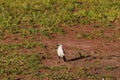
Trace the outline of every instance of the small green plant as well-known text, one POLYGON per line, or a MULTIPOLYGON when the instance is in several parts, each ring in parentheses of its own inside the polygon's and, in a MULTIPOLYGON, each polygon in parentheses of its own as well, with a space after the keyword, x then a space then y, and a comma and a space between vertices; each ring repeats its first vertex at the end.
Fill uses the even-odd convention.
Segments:
POLYGON ((12 25, 14 26, 10 27, 8 31, 10 32, 8 33, 15 34, 20 32, 20 27, 16 25, 12 25))
POLYGON ((65 70, 69 68, 66 66, 62 66, 58 67, 60 66, 56 66, 54 67, 50 67, 50 70, 53 71, 58 71, 62 69, 66 69, 65 70))
POLYGON ((87 73, 85 76, 90 79, 100 79, 100 76, 99 75, 87 73))
POLYGON ((107 80, 117 80, 117 78, 112 76, 113 75, 103 75, 105 76, 100 76, 107 80))
POLYGON ((90 39, 94 39, 94 36, 93 35, 89 33, 90 34, 86 33, 79 33, 79 35, 78 33, 76 37, 79 39, 84 38, 90 39))
POLYGON ((52 67, 42 65, 41 64, 40 69, 44 69, 54 71, 67 70, 69 68, 66 66, 50 66, 52 67))
POLYGON ((0 33, 0 39, 3 39, 4 34, 1 32, 0 33))
POLYGON ((61 35, 65 34, 64 33, 64 30, 62 28, 58 27, 54 27, 53 26, 52 31, 61 35))
POLYGON ((39 30, 34 28, 31 28, 28 30, 30 34, 35 34, 39 33, 39 30))
POLYGON ((47 45, 45 44, 40 44, 40 47, 44 49, 48 48, 47 47, 47 45))
POLYGON ((113 70, 119 68, 116 66, 108 66, 103 69, 107 70, 113 70))
POLYGON ((103 30, 97 30, 95 33, 97 38, 104 38, 105 37, 104 32, 103 30))
POLYGON ((77 79, 74 75, 70 74, 63 73, 59 73, 57 74, 51 74, 50 76, 52 80, 77 80, 77 79))
POLYGON ((25 44, 24 48, 31 49, 37 46, 37 43, 29 43, 25 44))
POLYGON ((41 29, 40 32, 43 36, 46 36, 50 38, 50 32, 46 29, 41 29))

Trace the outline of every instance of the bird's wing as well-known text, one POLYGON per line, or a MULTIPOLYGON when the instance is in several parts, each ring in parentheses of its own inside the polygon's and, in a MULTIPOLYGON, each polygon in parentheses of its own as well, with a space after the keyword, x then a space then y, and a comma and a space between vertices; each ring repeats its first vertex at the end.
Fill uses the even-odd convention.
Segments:
POLYGON ((65 55, 65 50, 63 48, 63 52, 65 55))

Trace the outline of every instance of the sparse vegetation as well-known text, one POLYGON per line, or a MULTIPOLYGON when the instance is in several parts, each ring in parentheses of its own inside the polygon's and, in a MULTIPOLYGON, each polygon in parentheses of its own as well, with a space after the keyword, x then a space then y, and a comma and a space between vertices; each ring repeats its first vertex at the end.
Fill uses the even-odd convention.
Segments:
POLYGON ((42 44, 43 43, 33 42, 31 43, 27 41, 25 41, 25 42, 17 44, 0 44, 0 52, 6 52, 6 54, 9 50, 10 52, 13 51, 20 49, 31 49, 38 46, 38 47, 45 48, 46 48, 46 45, 42 44))
POLYGON ((108 66, 103 69, 107 70, 113 70, 119 68, 116 66, 108 66))
MULTIPOLYGON (((74 26, 77 26, 84 27, 80 25, 88 25, 93 24, 90 26, 98 30, 87 32, 80 32, 76 33, 75 37, 78 39, 83 39, 81 38, 90 39, 105 39, 112 42, 119 41, 120 39, 120 29, 119 25, 120 19, 120 0, 66 0, 13 0, 1 0, 0 3, 0 80, 16 80, 20 78, 20 79, 31 80, 41 80, 41 78, 45 78, 47 77, 51 80, 77 80, 81 78, 82 79, 93 79, 97 80, 103 78, 112 80, 115 78, 112 76, 107 76, 96 74, 94 74, 87 72, 86 68, 82 67, 81 66, 79 70, 68 73, 70 69, 66 66, 46 66, 41 62, 42 58, 42 54, 35 54, 40 52, 36 52, 32 51, 32 49, 36 48, 44 50, 46 50, 43 54, 46 54, 45 59, 50 59, 53 57, 50 55, 54 54, 54 50, 52 53, 48 53, 49 47, 48 45, 41 42, 45 40, 47 36, 47 39, 51 40, 53 34, 61 36, 64 36, 64 34, 67 34, 64 29, 64 28, 68 27, 70 28, 74 26), (109 36, 105 35, 106 31, 101 29, 111 29, 115 31, 109 36), (21 49, 29 50, 31 54, 23 54, 25 53, 19 54, 21 49), (41 74, 40 70, 43 70, 41 69, 51 71, 51 73, 41 74), (61 73, 63 69, 66 72, 61 73), (59 72, 60 73, 55 73, 55 72, 59 72)), ((118 68, 114 66, 108 66, 103 69, 107 71, 111 69, 111 71, 118 68)), ((80 52, 82 57, 86 57, 87 56, 85 51, 81 49, 77 50, 80 52)), ((96 65, 99 65, 99 62, 93 62, 95 63, 91 66, 87 66, 94 69, 96 65)), ((76 55, 77 56, 80 54, 76 55)))
MULTIPOLYGON (((102 0, 97 2, 97 1, 92 0, 88 1, 82 0, 83 1, 76 0, 66 1, 62 0, 60 1, 48 0, 40 1, 34 0, 36 1, 28 0, 24 0, 11 2, 11 0, 5 0, 0 3, 1 7, 0 24, 1 22, 2 30, 5 30, 6 32, 15 34, 16 33, 20 33, 20 30, 24 28, 23 27, 31 26, 31 27, 37 24, 38 25, 42 26, 40 27, 45 27, 49 28, 55 26, 56 26, 59 34, 59 30, 61 35, 61 26, 70 26, 80 24, 85 24, 90 23, 99 22, 98 26, 99 25, 103 27, 110 26, 111 26, 111 22, 118 22, 120 21, 119 16, 120 16, 119 3, 120 3, 119 0, 113 1, 106 1, 102 0), (60 27, 57 27, 58 26, 60 27)), ((30 33, 34 33, 33 34, 38 32, 39 31, 32 28, 30 30, 28 29, 30 32, 30 33)), ((53 27, 53 31, 55 31, 56 33, 56 31, 53 27)))
POLYGON ((77 34, 77 38, 79 39, 84 38, 90 39, 94 39, 94 36, 92 34, 88 33, 79 33, 81 34, 77 34))
POLYGON ((40 56, 42 55, 34 54, 30 55, 18 54, 12 53, 6 54, 2 53, 4 54, 1 53, 2 56, 1 57, 2 60, 0 62, 0 69, 1 67, 0 75, 0 79, 4 80, 8 79, 6 80, 10 79, 8 80, 14 80, 18 78, 15 76, 26 75, 26 76, 29 75, 34 77, 38 77, 34 75, 39 74, 39 72, 38 74, 39 68, 41 64, 40 62, 41 60, 39 56, 40 56))

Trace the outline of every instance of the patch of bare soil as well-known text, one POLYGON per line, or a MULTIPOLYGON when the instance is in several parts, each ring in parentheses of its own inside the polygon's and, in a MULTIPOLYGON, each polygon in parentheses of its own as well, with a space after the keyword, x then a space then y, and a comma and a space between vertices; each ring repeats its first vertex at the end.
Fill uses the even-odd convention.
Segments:
MULTIPOLYGON (((67 27, 63 27, 64 31, 65 31, 64 35, 54 34, 51 35, 53 36, 49 39, 39 35, 36 35, 34 36, 37 41, 47 45, 47 48, 45 49, 39 48, 41 47, 36 47, 32 49, 23 49, 19 50, 19 53, 41 53, 44 57, 43 61, 42 59, 42 64, 46 66, 52 67, 53 66, 62 66, 60 65, 66 66, 69 68, 68 72, 72 72, 76 71, 81 67, 88 69, 87 72, 90 73, 97 74, 105 76, 112 76, 116 78, 118 80, 120 77, 120 62, 119 64, 120 58, 120 42, 119 40, 113 41, 109 41, 103 38, 89 39, 84 38, 80 39, 77 39, 76 35, 78 34, 76 33, 83 33, 90 32, 98 30, 100 30, 100 28, 95 28, 88 25, 89 26, 81 26, 67 27), (63 62, 62 58, 60 63, 57 63, 58 59, 57 52, 57 44, 59 43, 63 44, 63 48, 65 49, 65 55, 68 61, 67 62, 63 62), (83 55, 82 57, 78 54, 82 54, 83 55)), ((10 35, 6 36, 6 39, 2 41, 3 44, 14 43, 16 43, 14 44, 22 42, 26 39, 27 41, 29 37, 23 39, 19 37, 19 33, 18 35, 10 35)), ((111 36, 113 32, 117 31, 116 30, 104 28, 101 28, 101 30, 104 30, 106 35, 111 36)), ((49 73, 49 71, 43 70, 39 71, 42 73, 49 73)), ((30 38, 29 40, 33 41, 35 40, 30 38)), ((62 72, 62 71, 63 70, 59 71, 62 72)), ((119 30, 118 31, 119 33, 119 30)))
MULTIPOLYGON (((48 50, 49 55, 52 56, 51 58, 43 60, 42 63, 47 66, 60 66, 62 65, 67 66, 71 69, 68 72, 74 71, 73 72, 78 70, 79 67, 82 67, 89 68, 88 73, 98 74, 104 76, 112 76, 116 78, 117 80, 120 76, 120 62, 119 64, 120 58, 120 44, 119 40, 114 42, 108 41, 107 40, 103 38, 93 39, 87 39, 81 38, 83 39, 78 39, 76 38, 76 34, 80 32, 89 32, 97 30, 97 28, 86 27, 82 27, 76 26, 77 27, 64 28, 66 34, 62 36, 58 35, 54 35, 54 36, 55 37, 50 40, 46 40, 42 42, 46 44, 47 44, 49 49, 48 50), (66 53, 67 54, 65 54, 68 61, 69 62, 63 62, 62 59, 60 63, 57 63, 58 58, 57 56, 56 49, 57 51, 57 46, 55 46, 59 43, 63 44, 63 48, 65 49, 66 53), (81 57, 79 56, 79 52, 80 48, 82 50, 81 54, 86 55, 88 56, 81 57), (109 67, 112 68, 112 67, 115 69, 110 69, 109 71, 109 67)), ((106 33, 106 34, 111 35, 111 32, 114 32, 114 30, 108 29, 104 29, 106 33)))

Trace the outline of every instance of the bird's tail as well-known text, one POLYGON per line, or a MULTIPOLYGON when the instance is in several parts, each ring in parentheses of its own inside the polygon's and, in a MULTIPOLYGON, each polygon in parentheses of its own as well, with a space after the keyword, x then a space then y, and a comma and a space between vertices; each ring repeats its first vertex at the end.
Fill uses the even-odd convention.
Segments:
POLYGON ((65 56, 63 56, 63 60, 66 62, 67 61, 65 56))

